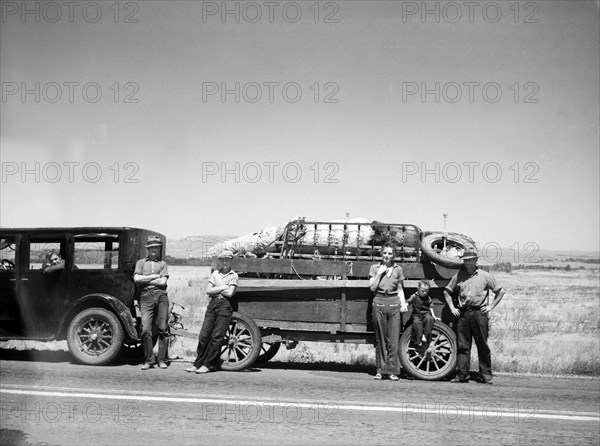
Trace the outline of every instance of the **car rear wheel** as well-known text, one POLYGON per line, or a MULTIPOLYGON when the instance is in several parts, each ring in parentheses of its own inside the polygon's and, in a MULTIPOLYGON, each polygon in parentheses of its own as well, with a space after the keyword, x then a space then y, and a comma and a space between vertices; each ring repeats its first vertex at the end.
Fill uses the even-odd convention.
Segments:
POLYGON ((77 314, 70 323, 68 331, 67 342, 71 353, 75 360, 83 364, 92 365, 103 365, 111 362, 118 354, 123 344, 124 338, 124 331, 120 321, 115 314, 103 308, 88 308, 77 314))
POLYGON ((232 319, 227 331, 221 353, 221 369, 228 371, 240 371, 249 367, 255 362, 261 351, 262 342, 260 330, 254 321, 250 318, 234 311, 232 319))

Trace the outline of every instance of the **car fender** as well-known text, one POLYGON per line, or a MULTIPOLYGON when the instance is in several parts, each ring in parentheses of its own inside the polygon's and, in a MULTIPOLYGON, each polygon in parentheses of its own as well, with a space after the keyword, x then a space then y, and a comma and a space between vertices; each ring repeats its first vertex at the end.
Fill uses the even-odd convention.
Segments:
POLYGON ((96 306, 109 309, 115 313, 121 322, 129 338, 137 340, 138 336, 135 326, 135 322, 130 310, 126 305, 112 295, 101 293, 93 293, 82 297, 71 303, 65 312, 65 316, 61 320, 59 328, 60 338, 64 338, 69 324, 75 314, 84 309, 96 306))

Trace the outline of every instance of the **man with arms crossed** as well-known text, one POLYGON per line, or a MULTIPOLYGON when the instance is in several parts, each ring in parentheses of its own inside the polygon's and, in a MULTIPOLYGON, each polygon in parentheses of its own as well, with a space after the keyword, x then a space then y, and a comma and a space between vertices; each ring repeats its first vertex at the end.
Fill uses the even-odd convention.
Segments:
POLYGON ((210 299, 205 315, 199 338, 197 349, 197 356, 193 365, 185 371, 200 374, 214 371, 218 368, 222 345, 230 323, 232 319, 233 310, 229 301, 236 291, 238 283, 238 275, 230 266, 230 262, 233 257, 232 251, 226 249, 218 256, 219 262, 219 268, 211 273, 206 291, 210 299))
POLYGON ((159 259, 163 245, 158 236, 149 236, 147 245, 148 257, 137 261, 133 278, 136 285, 140 288, 139 301, 142 323, 142 343, 145 359, 142 370, 151 369, 157 361, 160 369, 167 369, 166 361, 169 337, 167 327, 168 321, 169 303, 166 291, 169 274, 167 263, 159 259), (156 359, 153 351, 152 332, 152 325, 154 321, 158 330, 158 356, 156 359))
POLYGON ((463 256, 463 266, 459 272, 453 276, 444 291, 445 299, 453 315, 457 318, 458 362, 457 366, 458 372, 457 377, 451 381, 457 383, 465 383, 469 380, 471 345, 474 338, 478 353, 480 378, 479 382, 492 385, 491 353, 487 342, 489 329, 489 312, 493 310, 503 298, 505 292, 488 272, 478 268, 477 263, 478 255, 474 249, 467 248, 463 256), (454 304, 451 296, 458 288, 458 309, 454 304), (491 305, 487 302, 490 289, 494 293, 494 298, 491 305))

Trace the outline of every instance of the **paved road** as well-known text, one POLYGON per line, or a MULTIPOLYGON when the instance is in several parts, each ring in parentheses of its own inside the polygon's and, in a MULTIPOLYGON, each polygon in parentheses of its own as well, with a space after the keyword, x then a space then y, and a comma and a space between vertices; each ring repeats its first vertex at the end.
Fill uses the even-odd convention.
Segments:
POLYGON ((123 364, 107 367, 92 367, 73 364, 64 352, 47 352, 34 358, 29 354, 0 351, 0 380, 2 444, 182 444, 380 444, 387 443, 481 445, 599 444, 600 436, 600 388, 598 380, 533 378, 498 376, 493 386, 405 380, 376 382, 365 370, 346 368, 322 370, 315 366, 276 364, 242 373, 224 372, 201 375, 184 373, 187 363, 173 363, 168 370, 139 371, 139 365, 123 364))

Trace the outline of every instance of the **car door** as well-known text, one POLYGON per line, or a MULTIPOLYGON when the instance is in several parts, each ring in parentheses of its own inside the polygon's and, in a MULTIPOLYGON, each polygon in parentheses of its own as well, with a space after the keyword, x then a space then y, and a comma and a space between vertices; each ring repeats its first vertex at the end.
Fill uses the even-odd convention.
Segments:
POLYGON ((21 266, 25 267, 20 271, 20 278, 18 292, 18 303, 19 303, 23 337, 34 339, 49 339, 56 335, 65 298, 68 284, 68 271, 72 264, 72 243, 67 245, 67 234, 41 234, 31 233, 24 236, 23 242, 25 258, 21 266), (55 253, 64 260, 63 269, 50 268, 42 269, 48 253, 55 253))

